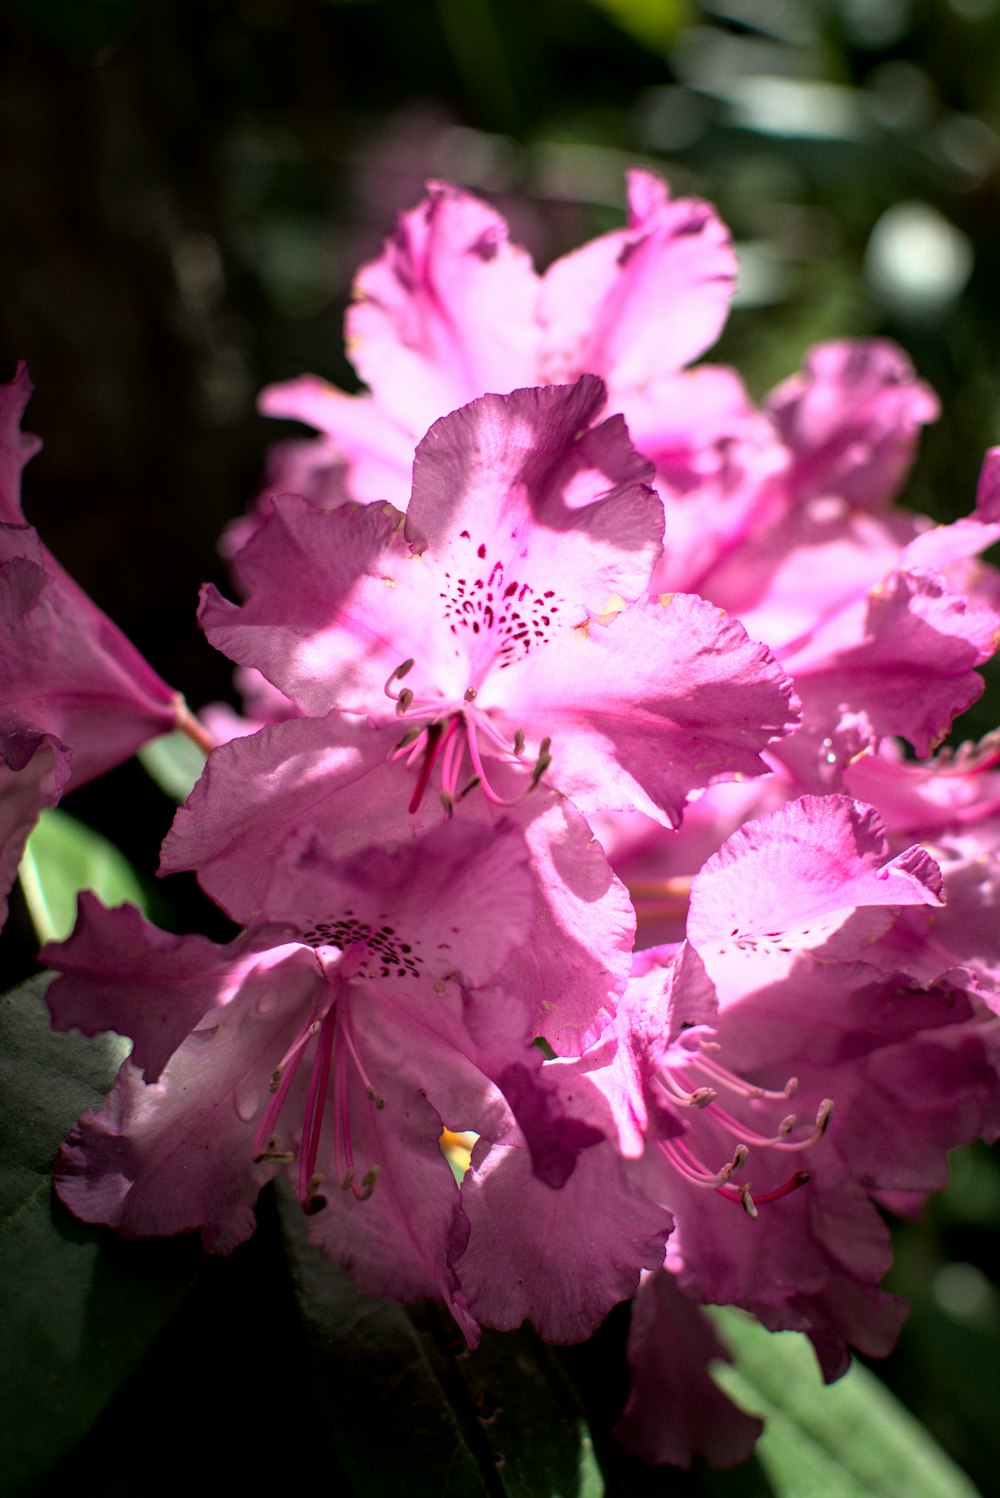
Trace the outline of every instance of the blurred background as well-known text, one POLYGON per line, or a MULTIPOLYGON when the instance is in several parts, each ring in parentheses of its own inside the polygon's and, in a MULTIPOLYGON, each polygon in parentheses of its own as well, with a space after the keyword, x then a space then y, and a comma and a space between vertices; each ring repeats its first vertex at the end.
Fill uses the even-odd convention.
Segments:
MULTIPOLYGON (((969 511, 984 447, 1000 440, 1000 0, 191 0, 0 0, 0 378, 27 359, 37 388, 26 423, 46 444, 27 472, 25 511, 56 555, 193 705, 230 693, 228 664, 204 644, 194 622, 198 584, 209 577, 226 586, 215 540, 260 482, 267 445, 289 430, 254 413, 260 386, 308 370, 355 389, 341 328, 353 273, 431 177, 449 178, 494 200, 540 265, 622 219, 624 167, 645 162, 668 177, 677 193, 710 197, 734 232, 742 264, 738 302, 713 359, 735 362, 758 395, 793 371, 810 342, 837 335, 891 334, 941 395, 945 414, 928 435, 905 501, 944 520, 969 511)), ((916 1303, 898 1352, 880 1371, 988 1493, 1000 1491, 999 1167, 988 1150, 963 1152, 927 1223, 901 1229, 893 1285, 916 1303)), ((171 809, 134 764, 75 796, 69 810, 110 830, 140 868, 152 869, 171 809)), ((1000 721, 996 686, 962 724, 962 737, 981 734, 1000 721)), ((195 894, 173 919, 190 925, 195 894)))

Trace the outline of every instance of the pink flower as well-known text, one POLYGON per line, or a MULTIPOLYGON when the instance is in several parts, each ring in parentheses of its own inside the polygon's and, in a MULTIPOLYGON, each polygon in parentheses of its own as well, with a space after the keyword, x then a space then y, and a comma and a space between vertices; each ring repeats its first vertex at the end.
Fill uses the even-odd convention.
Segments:
POLYGON ((199 937, 173 937, 153 929, 131 908, 106 912, 90 895, 82 898, 79 926, 66 944, 45 949, 44 958, 64 975, 48 991, 57 1028, 114 1029, 133 1038, 134 1048, 102 1109, 83 1115, 63 1151, 57 1173, 59 1194, 80 1218, 109 1224, 130 1237, 198 1230, 211 1250, 225 1253, 253 1231, 252 1206, 263 1183, 287 1165, 309 1218, 311 1237, 366 1290, 408 1300, 430 1295, 447 1301, 471 1341, 478 1333, 454 1266, 469 1238, 469 1225, 439 1141, 443 1128, 505 1137, 518 1115, 531 1135, 537 1165, 558 1184, 600 1134, 563 1121, 535 1093, 542 1057, 532 1045, 534 995, 510 984, 508 962, 532 931, 534 897, 523 836, 510 824, 485 830, 447 823, 394 852, 377 843, 337 859, 309 828, 288 843, 273 870, 267 905, 277 918, 221 948, 199 937))
POLYGON ((624 1155, 635 1160, 636 1181, 675 1218, 666 1261, 684 1292, 696 1300, 742 1305, 769 1326, 808 1331, 828 1378, 844 1370, 848 1341, 871 1354, 887 1351, 899 1326, 900 1307, 877 1288, 889 1262, 889 1239, 875 1202, 917 1202, 943 1182, 948 1148, 1000 1128, 996 1099, 996 1039, 951 975, 910 977, 926 967, 917 928, 904 941, 892 932, 901 910, 939 907, 941 874, 926 852, 913 846, 892 858, 875 811, 841 797, 805 798, 742 828, 707 863, 692 885, 687 945, 641 953, 616 1021, 619 1050, 599 1047, 575 1064, 608 1099, 624 1155))
POLYGON ((238 577, 248 596, 238 608, 206 589, 201 617, 211 641, 243 664, 257 667, 305 713, 360 712, 399 744, 398 754, 416 777, 410 807, 415 811, 436 772, 447 804, 453 805, 473 776, 488 799, 504 803, 497 775, 522 766, 521 790, 546 777, 584 811, 635 807, 660 820, 678 821, 688 791, 721 778, 760 773, 758 750, 794 721, 788 687, 764 649, 698 598, 682 595, 642 600, 660 544, 662 509, 643 481, 649 470, 630 446, 619 417, 591 427, 604 399, 600 382, 586 377, 572 387, 551 387, 482 398, 437 422, 416 450, 413 493, 405 521, 385 505, 324 511, 291 495, 275 499, 272 519, 238 557, 238 577))
POLYGON ((23 364, 11 383, 0 388, 0 699, 0 919, 6 915, 6 893, 14 879, 24 843, 42 807, 55 804, 64 792, 116 766, 150 738, 175 728, 184 713, 180 697, 155 674, 138 652, 73 581, 42 545, 34 528, 25 522, 20 503, 20 470, 41 444, 21 432, 20 421, 33 387, 23 364))
MULTIPOLYGON (((735 283, 736 262, 727 232, 709 205, 696 200, 670 200, 667 185, 648 172, 635 170, 628 175, 629 213, 627 228, 602 236, 537 275, 525 251, 510 243, 503 219, 488 206, 456 187, 432 182, 425 201, 400 218, 379 259, 360 269, 346 329, 350 357, 373 394, 351 398, 311 376, 269 389, 260 400, 266 414, 295 417, 317 427, 327 437, 305 461, 313 474, 338 457, 347 464, 346 485, 353 498, 406 505, 413 449, 434 420, 488 392, 576 380, 583 372, 599 375, 609 386, 611 409, 625 413, 644 451, 675 396, 685 399, 676 375, 714 341, 722 327, 735 283)), ((727 371, 700 374, 695 401, 703 419, 716 408, 728 415, 735 378, 727 371)))

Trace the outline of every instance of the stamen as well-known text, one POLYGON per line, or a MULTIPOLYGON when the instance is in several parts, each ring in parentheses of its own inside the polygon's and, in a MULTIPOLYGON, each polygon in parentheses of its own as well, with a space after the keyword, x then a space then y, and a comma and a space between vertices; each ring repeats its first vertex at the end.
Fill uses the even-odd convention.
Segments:
MULTIPOLYGON (((795 1096, 798 1089, 798 1079, 791 1076, 780 1091, 770 1090, 750 1084, 739 1078, 704 1053, 707 1047, 703 1042, 702 1054, 692 1060, 692 1065, 697 1065, 710 1074, 713 1079, 732 1092, 751 1099, 788 1100, 795 1096)), ((712 1049, 718 1049, 713 1042, 712 1049)))
POLYGON ((414 726, 399 740, 390 758, 395 759, 401 756, 402 752, 408 749, 417 739, 421 738, 425 731, 423 727, 414 726))
POLYGON ((712 1088, 702 1087, 690 1092, 683 1090, 669 1070, 657 1074, 654 1079, 663 1091, 667 1094, 671 1101, 686 1107, 703 1108, 716 1099, 717 1094, 712 1088))
POLYGON ((308 1182, 314 1174, 327 1098, 331 1063, 337 1029, 337 1013, 335 1008, 331 1017, 328 1012, 321 1029, 316 1058, 313 1064, 304 1112, 302 1141, 304 1147, 300 1154, 299 1168, 300 1196, 306 1198, 308 1182))
MULTIPOLYGON (((443 749, 441 774, 442 796, 453 800, 457 789, 457 782, 465 747, 463 735, 458 729, 460 719, 456 716, 452 721, 447 731, 443 749)), ((466 735, 468 730, 466 725, 466 735)))
MULTIPOLYGON (((384 686, 384 693, 393 700, 398 700, 398 695, 391 690, 393 682, 404 678, 414 666, 414 658, 409 658, 393 671, 387 679, 384 686)), ((411 701, 413 694, 409 692, 411 701)))
POLYGON ((260 1124, 252 1146, 252 1153, 255 1158, 266 1154, 265 1144, 274 1134, 274 1127, 296 1074, 304 1052, 313 1032, 311 1021, 301 1031, 273 1072, 270 1087, 272 1096, 260 1124))
POLYGON ((544 737, 541 742, 538 757, 532 771, 531 782, 532 789, 536 787, 542 777, 552 763, 552 758, 550 753, 551 737, 544 737))
POLYGON ((492 787, 487 777, 480 753, 476 735, 476 726, 470 725, 467 731, 467 740, 470 754, 479 784, 484 794, 494 805, 503 806, 514 805, 521 797, 509 798, 503 798, 492 787))
POLYGON ((678 1172, 694 1184, 707 1189, 717 1190, 728 1182, 736 1171, 745 1163, 749 1152, 742 1145, 736 1149, 731 1160, 715 1173, 709 1173, 682 1139, 676 1138, 669 1140, 657 1140, 658 1147, 678 1172))

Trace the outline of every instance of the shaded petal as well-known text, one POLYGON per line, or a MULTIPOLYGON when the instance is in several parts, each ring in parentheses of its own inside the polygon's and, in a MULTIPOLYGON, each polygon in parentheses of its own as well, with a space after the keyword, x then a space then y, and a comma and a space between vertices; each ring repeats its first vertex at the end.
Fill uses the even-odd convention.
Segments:
POLYGON ((633 1304, 627 1353, 632 1377, 628 1399, 614 1435, 625 1448, 652 1465, 668 1464, 688 1469, 694 1457, 704 1457, 715 1469, 733 1466, 748 1459, 763 1428, 762 1421, 744 1413, 723 1394, 708 1372, 710 1362, 733 1360, 702 1311, 681 1292, 668 1270, 658 1270, 644 1279, 633 1304))
POLYGON ((6 897, 15 880, 25 844, 43 807, 56 805, 71 774, 71 754, 57 737, 10 718, 0 721, 0 927, 5 922, 8 908, 6 897))
POLYGON ((584 1150, 566 1184, 557 1191, 537 1179, 527 1147, 497 1144, 485 1150, 481 1140, 462 1185, 462 1200, 471 1228, 468 1248, 454 1263, 471 1311, 482 1324, 510 1330, 529 1317, 546 1341, 569 1342, 585 1339, 616 1303, 634 1293, 641 1270, 660 1264, 671 1218, 632 1186, 614 1149, 607 1142, 584 1150))
POLYGON ((198 935, 180 936, 155 928, 132 905, 107 910, 90 891, 80 893, 76 927, 66 942, 45 946, 39 960, 63 975, 48 987, 46 996, 56 1030, 76 1028, 90 1036, 110 1029, 133 1040, 131 1064, 143 1071, 145 1082, 155 1082, 175 1051, 210 1010, 228 1005, 240 994, 243 1002, 267 1004, 274 984, 288 980, 272 971, 287 961, 286 938, 274 930, 246 934, 224 947, 198 935))
POLYGON ((466 1241, 467 1233, 454 1176, 437 1143, 443 1127, 442 1119, 427 1098, 421 1082, 434 1073, 434 1058, 421 1050, 424 1075, 406 1063, 406 1048, 390 1035, 376 1036, 374 1024, 366 1022, 363 1055, 378 1080, 386 1103, 383 1109, 372 1108, 356 1075, 351 1076, 350 1096, 334 1104, 350 1111, 352 1144, 361 1174, 376 1164, 379 1170, 371 1194, 364 1200, 332 1179, 320 1185, 322 1208, 309 1217, 309 1235, 322 1251, 342 1265, 358 1288, 371 1294, 387 1294, 405 1302, 427 1298, 444 1299, 472 1345, 478 1340, 478 1326, 457 1294, 457 1277, 449 1264, 449 1253, 466 1241), (388 1053, 380 1041, 388 1040, 388 1053))
MULTIPOLYGON (((413 816, 404 811, 410 787, 403 766, 388 763, 397 730, 372 728, 331 715, 326 720, 300 719, 272 726, 251 737, 238 739, 212 752, 203 775, 164 843, 162 871, 195 868, 203 887, 238 921, 268 920, 267 895, 277 858, 302 826, 315 830, 331 856, 346 859, 379 839, 400 847, 414 843, 442 820, 442 812, 426 802, 413 816)), ((508 954, 504 982, 512 993, 530 996, 537 1028, 561 1055, 594 1039, 627 980, 634 927, 632 905, 581 815, 563 798, 542 785, 512 805, 497 809, 481 797, 470 796, 456 806, 455 820, 492 829, 504 822, 519 828, 527 842, 534 878, 535 912, 531 940, 508 954)))
POLYGON ((252 1160, 257 1116, 268 1093, 272 1072, 308 1013, 310 997, 323 978, 311 951, 287 947, 265 992, 244 990, 222 1009, 211 1009, 172 1055, 156 1084, 142 1082, 138 1069, 127 1060, 101 1110, 83 1113, 66 1142, 56 1168, 57 1191, 68 1207, 84 1221, 106 1223, 128 1237, 162 1236, 198 1229, 208 1250, 225 1254, 250 1235, 254 1228, 253 1205, 262 1185, 275 1174, 276 1165, 252 1160))

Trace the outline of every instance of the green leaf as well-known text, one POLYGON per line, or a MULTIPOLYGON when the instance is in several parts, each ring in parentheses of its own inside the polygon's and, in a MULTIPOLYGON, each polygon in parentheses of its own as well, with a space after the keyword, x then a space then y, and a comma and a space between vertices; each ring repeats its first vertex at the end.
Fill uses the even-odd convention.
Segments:
POLYGON ((489 1498, 497 1492, 482 1475, 481 1464, 453 1412, 450 1399, 407 1312, 395 1301, 361 1295, 338 1266, 322 1258, 307 1238, 301 1206, 288 1190, 280 1191, 280 1214, 293 1286, 312 1360, 318 1405, 323 1409, 328 1429, 313 1434, 318 1443, 327 1438, 354 1489, 368 1498, 406 1493, 409 1498, 489 1498))
POLYGON ((690 0, 591 0, 592 4, 608 13, 614 22, 642 45, 655 53, 662 54, 670 48, 682 30, 697 18, 690 0))
POLYGON ((433 1303, 406 1309, 392 1300, 362 1295, 339 1267, 321 1257, 308 1240, 304 1215, 288 1189, 279 1190, 279 1209, 296 1300, 311 1352, 318 1406, 324 1410, 333 1451, 354 1491, 368 1498, 404 1493, 411 1498, 601 1498, 605 1488, 577 1401, 543 1341, 529 1328, 507 1334, 485 1331, 480 1347, 471 1354, 445 1311, 433 1303))
POLYGON ((824 1387, 808 1339, 794 1332, 770 1333, 732 1309, 712 1312, 720 1332, 736 1357, 735 1366, 720 1365, 713 1376, 728 1395, 745 1410, 766 1417, 766 1428, 755 1452, 780 1498, 899 1498, 977 1498, 976 1489, 926 1432, 873 1374, 857 1363, 838 1383, 824 1387))
POLYGON ((43 998, 48 976, 35 978, 0 998, 0 1092, 5 1100, 0 1156, 0 1406, 0 1470, 9 1493, 38 1478, 72 1449, 149 1348, 188 1289, 202 1260, 191 1240, 166 1244, 125 1244, 106 1231, 78 1224, 53 1196, 50 1168, 60 1143, 81 1110, 100 1101, 128 1047, 117 1035, 92 1038, 52 1032, 43 998))
POLYGON ((206 758, 205 754, 186 734, 176 731, 152 739, 139 749, 137 757, 147 773, 162 790, 180 804, 184 802, 202 773, 206 758))
POLYGON ((18 873, 22 889, 39 941, 59 941, 69 936, 75 923, 78 892, 84 889, 94 890, 108 907, 131 901, 145 912, 146 902, 140 879, 120 851, 104 837, 62 811, 45 808, 27 842, 18 873))

